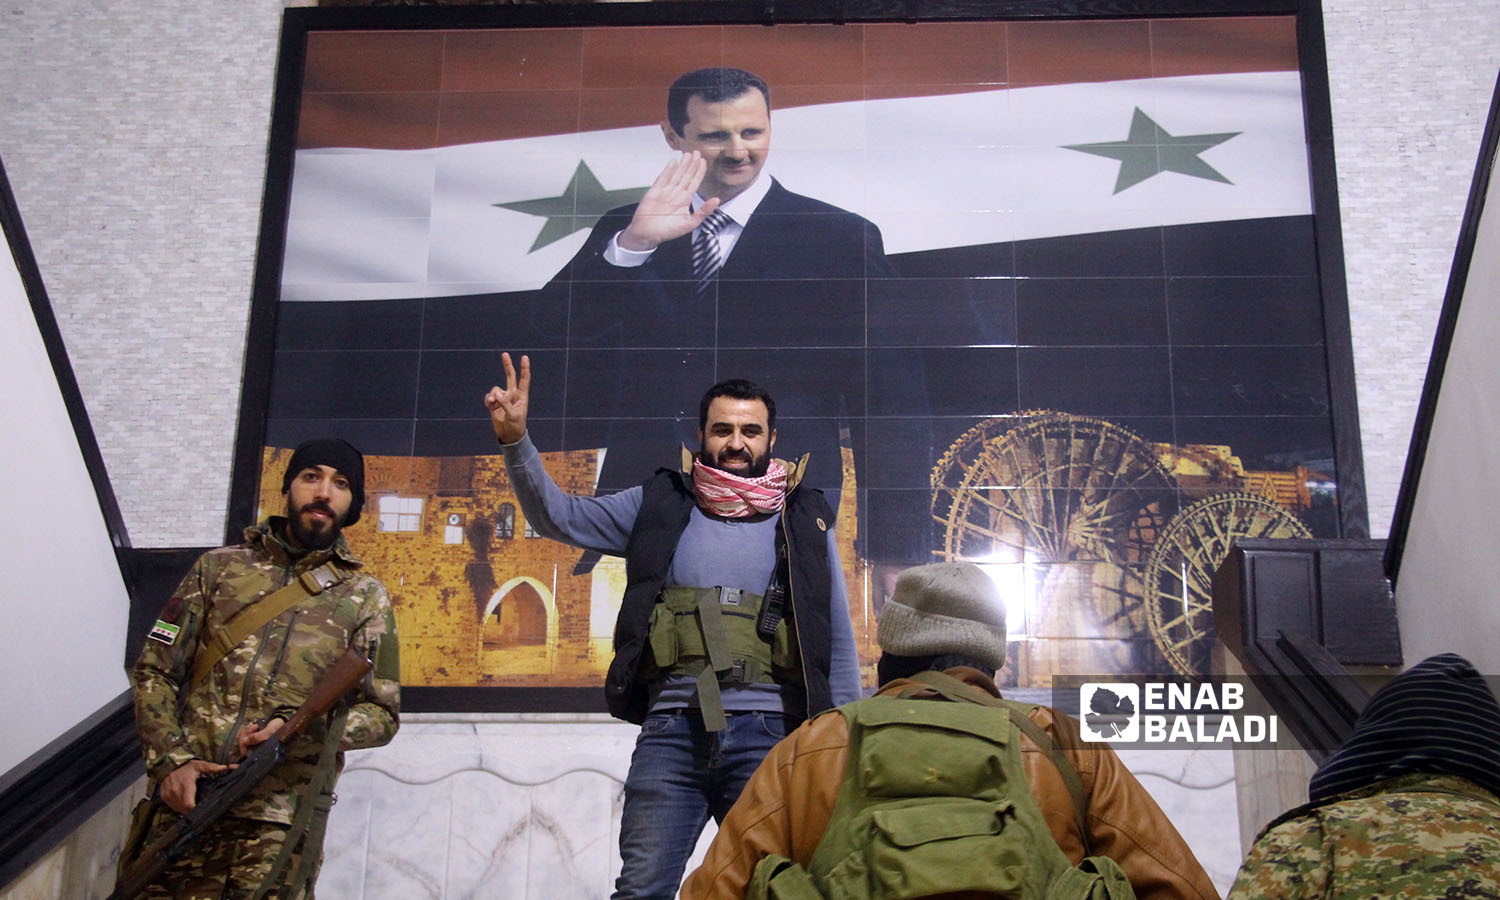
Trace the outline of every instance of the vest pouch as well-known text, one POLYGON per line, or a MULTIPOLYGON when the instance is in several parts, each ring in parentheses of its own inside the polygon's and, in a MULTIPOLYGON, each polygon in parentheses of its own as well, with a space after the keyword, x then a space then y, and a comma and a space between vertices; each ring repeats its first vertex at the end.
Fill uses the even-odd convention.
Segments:
POLYGON ((670 674, 699 675, 713 655, 707 645, 710 635, 717 634, 724 643, 720 651, 724 662, 719 671, 722 683, 772 684, 772 647, 757 635, 755 628, 762 600, 761 595, 719 589, 667 586, 653 609, 649 623, 649 642, 655 667, 643 663, 642 676, 647 680, 670 674), (716 620, 705 625, 699 618, 706 614, 716 620))
POLYGON ((657 679, 676 664, 679 651, 676 616, 666 603, 658 602, 654 606, 650 615, 648 630, 648 652, 642 656, 640 675, 642 679, 648 681, 657 679))

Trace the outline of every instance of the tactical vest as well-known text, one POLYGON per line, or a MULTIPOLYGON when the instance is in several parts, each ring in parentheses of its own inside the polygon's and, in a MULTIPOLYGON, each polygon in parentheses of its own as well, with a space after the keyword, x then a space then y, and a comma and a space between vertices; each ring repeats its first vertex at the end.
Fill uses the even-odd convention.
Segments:
MULTIPOLYGON (((642 503, 626 547, 627 584, 613 635, 614 656, 605 679, 606 700, 612 716, 638 724, 644 720, 649 706, 648 682, 662 673, 648 652, 652 617, 662 596, 667 569, 696 502, 687 474, 663 468, 643 485, 642 503)), ((831 665, 829 599, 831 592, 826 530, 833 526, 833 513, 819 491, 797 487, 789 491, 779 524, 789 550, 788 618, 792 621, 788 639, 799 661, 805 714, 811 716, 833 707, 828 678, 831 665)))
POLYGON ((639 669, 644 680, 680 675, 696 677, 699 706, 707 731, 721 731, 727 726, 719 685, 768 684, 800 684, 802 680, 795 636, 787 618, 782 616, 769 639, 762 637, 757 626, 766 601, 765 596, 725 587, 705 588, 666 586, 652 612, 648 632, 649 653, 644 656, 639 669))
MULTIPOLYGON (((1109 858, 1090 856, 1075 868, 1055 841, 1029 789, 1021 762, 1019 741, 1026 705, 1002 700, 944 674, 930 671, 914 676, 916 683, 898 695, 865 699, 840 708, 849 726, 849 755, 843 784, 823 836, 806 868, 773 854, 756 867, 746 898, 813 900, 823 898, 877 898, 903 900, 940 896, 1011 898, 1032 900, 1133 900, 1134 894, 1122 870, 1109 858), (930 688, 957 702, 909 697, 930 688)), ((1077 773, 1043 731, 1043 751, 1066 767, 1065 780, 1077 780, 1077 773)))

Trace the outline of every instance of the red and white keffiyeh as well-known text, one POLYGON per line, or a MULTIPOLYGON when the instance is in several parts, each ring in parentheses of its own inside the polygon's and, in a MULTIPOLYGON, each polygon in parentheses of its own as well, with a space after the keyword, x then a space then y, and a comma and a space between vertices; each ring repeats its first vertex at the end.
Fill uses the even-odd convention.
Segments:
POLYGON ((778 461, 772 459, 765 474, 752 478, 740 476, 707 465, 695 458, 692 471, 694 492, 698 504, 709 513, 725 518, 736 518, 776 512, 782 508, 787 490, 788 474, 786 468, 778 461))

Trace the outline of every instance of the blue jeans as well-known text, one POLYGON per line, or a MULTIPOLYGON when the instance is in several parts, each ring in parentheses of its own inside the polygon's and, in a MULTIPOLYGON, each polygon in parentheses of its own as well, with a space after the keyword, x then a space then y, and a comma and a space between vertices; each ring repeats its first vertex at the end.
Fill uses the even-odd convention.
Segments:
POLYGON ((786 719, 781 713, 729 711, 727 729, 717 733, 706 732, 698 710, 673 709, 651 714, 643 721, 625 784, 620 841, 622 868, 611 900, 670 900, 675 897, 684 875, 684 870, 709 815, 721 823, 749 778, 772 747, 786 735, 786 719))

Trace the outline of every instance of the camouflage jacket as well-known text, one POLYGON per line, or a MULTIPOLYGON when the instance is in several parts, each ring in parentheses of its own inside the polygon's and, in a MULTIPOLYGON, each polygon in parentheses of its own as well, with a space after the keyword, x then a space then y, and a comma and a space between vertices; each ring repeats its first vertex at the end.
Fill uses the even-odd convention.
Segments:
MULTIPOLYGON (((381 662, 356 692, 356 701, 350 708, 334 767, 341 770, 343 750, 382 745, 390 741, 398 726, 399 690, 394 618, 387 591, 379 580, 363 571, 341 535, 331 548, 293 559, 280 539, 285 519, 276 517, 245 531, 246 543, 217 549, 202 555, 165 606, 132 671, 137 728, 153 785, 194 757, 227 764, 237 753, 236 736, 242 725, 263 723, 274 715, 289 716, 306 698, 325 670, 352 644, 364 652, 379 642, 381 662), (308 569, 316 568, 333 557, 355 572, 339 584, 294 604, 222 657, 188 696, 194 655, 210 646, 204 637, 308 569)), ((298 792, 312 780, 327 732, 324 722, 317 722, 288 747, 288 759, 233 810, 238 817, 290 824, 298 792)))
POLYGON ((1500 799, 1467 779, 1450 775, 1412 773, 1289 812, 1262 831, 1241 868, 1228 900, 1263 900, 1267 898, 1500 898, 1500 799))

